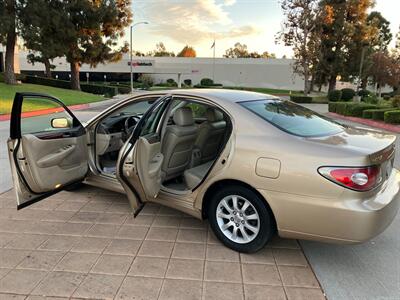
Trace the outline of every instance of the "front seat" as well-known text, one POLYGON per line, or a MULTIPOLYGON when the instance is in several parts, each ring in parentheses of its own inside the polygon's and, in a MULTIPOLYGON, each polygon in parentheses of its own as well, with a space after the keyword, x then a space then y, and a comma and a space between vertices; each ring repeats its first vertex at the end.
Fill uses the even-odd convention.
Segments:
POLYGON ((199 149, 201 153, 201 163, 207 162, 216 158, 220 146, 225 132, 226 124, 224 118, 223 113, 216 109, 212 108, 208 108, 206 112, 207 121, 202 123, 199 127, 199 134, 197 138, 195 143, 195 147, 199 149))
POLYGON ((163 140, 161 152, 164 156, 164 159, 162 167, 163 175, 163 180, 169 180, 182 174, 190 162, 193 148, 198 132, 198 128, 194 123, 192 110, 188 107, 183 107, 176 110, 173 115, 173 120, 175 125, 166 126, 166 131, 163 140))

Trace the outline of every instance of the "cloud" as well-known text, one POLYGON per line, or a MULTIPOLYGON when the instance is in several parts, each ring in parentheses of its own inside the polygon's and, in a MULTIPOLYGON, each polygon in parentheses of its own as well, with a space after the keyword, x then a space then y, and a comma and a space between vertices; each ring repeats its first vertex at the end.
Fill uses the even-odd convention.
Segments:
POLYGON ((178 1, 161 0, 144 4, 142 8, 146 19, 150 22, 149 30, 154 34, 171 38, 177 42, 185 44, 195 44, 205 40, 211 40, 215 37, 219 39, 239 37, 258 33, 261 31, 252 25, 240 26, 235 26, 230 18, 228 13, 224 8, 225 5, 232 5, 236 0, 226 0, 222 3, 218 3, 214 0, 178 1), (217 32, 213 28, 220 28, 217 32))
POLYGON ((224 0, 224 5, 226 6, 230 6, 236 3, 236 0, 224 0))

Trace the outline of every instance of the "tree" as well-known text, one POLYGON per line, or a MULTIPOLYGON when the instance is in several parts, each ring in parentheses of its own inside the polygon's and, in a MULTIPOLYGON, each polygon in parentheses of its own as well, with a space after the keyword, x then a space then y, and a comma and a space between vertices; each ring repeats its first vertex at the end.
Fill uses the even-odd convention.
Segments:
POLYGON ((316 29, 316 20, 318 12, 318 0, 282 0, 281 5, 285 19, 282 30, 278 33, 277 38, 278 41, 282 41, 286 46, 292 46, 296 62, 293 64, 294 72, 303 76, 304 80, 304 95, 308 95, 310 88, 310 81, 311 71, 316 53, 319 45, 319 40, 313 37, 313 33, 316 29))
POLYGON ((390 85, 394 83, 394 80, 392 72, 392 65, 393 61, 386 51, 380 51, 373 54, 372 58, 372 62, 373 66, 370 70, 368 74, 372 79, 372 82, 376 84, 378 88, 378 94, 380 98, 381 92, 381 88, 387 84, 390 85))
POLYGON ((349 43, 346 55, 345 69, 343 71, 342 77, 347 80, 351 80, 356 77, 357 78, 361 81, 361 87, 365 89, 368 82, 368 76, 369 70, 374 66, 373 58, 375 53, 382 52, 386 52, 388 46, 391 41, 392 37, 389 26, 391 22, 387 21, 379 12, 372 11, 364 20, 365 14, 362 16, 361 23, 354 25, 354 32, 351 43, 349 43), (360 65, 362 62, 361 71, 361 78, 358 78, 360 75, 360 65))
MULTIPOLYGON (((35 42, 39 41, 40 51, 44 50, 42 43, 46 38, 52 47, 58 43, 62 46, 62 54, 70 64, 71 72, 71 89, 80 90, 80 81, 79 79, 80 67, 84 63, 92 66, 109 61, 116 61, 122 58, 122 53, 128 52, 128 47, 126 43, 120 47, 116 45, 124 33, 124 28, 130 24, 132 19, 131 6, 131 0, 116 0, 112 1, 102 0, 95 1, 89 0, 72 1, 54 0, 40 0, 43 5, 47 5, 41 9, 35 8, 35 16, 31 18, 35 32, 42 34, 49 31, 49 35, 40 39, 32 38, 35 42), (48 18, 49 13, 46 9, 50 9, 53 20, 55 26, 50 30, 48 18)), ((37 1, 29 1, 25 0, 28 3, 37 1)))
POLYGON ((156 48, 155 50, 148 53, 149 56, 160 57, 175 57, 175 56, 174 52, 171 52, 167 51, 165 46, 163 42, 160 42, 156 44, 156 48))
POLYGON ((222 55, 226 58, 245 58, 249 57, 248 48, 247 50, 247 45, 236 42, 238 43, 235 43, 233 48, 230 48, 226 50, 224 55, 222 55))
POLYGON ((321 73, 322 71, 328 79, 328 91, 335 89, 336 83, 336 79, 338 75, 354 75, 354 68, 345 68, 351 61, 360 63, 361 53, 359 49, 370 43, 371 39, 371 27, 367 22, 367 10, 373 6, 373 0, 321 0, 319 4, 321 12, 320 18, 317 22, 321 27, 321 33, 320 38, 321 42, 320 53, 321 58, 318 67, 321 73))
POLYGON ((255 51, 253 52, 249 52, 246 44, 242 44, 238 42, 236 42, 233 48, 230 48, 226 50, 224 55, 223 56, 223 57, 228 58, 274 58, 276 57, 274 53, 270 53, 267 51, 265 51, 261 54, 255 51))
POLYGON ((26 47, 32 51, 27 57, 28 61, 33 64, 38 62, 45 64, 45 74, 47 77, 51 77, 51 69, 55 69, 51 62, 53 59, 59 56, 63 56, 65 48, 63 36, 58 35, 59 33, 57 29, 58 26, 62 26, 59 11, 63 9, 63 5, 60 1, 42 0, 29 1, 27 0, 19 0, 22 3, 19 15, 21 26, 20 34, 24 42, 26 47), (45 10, 45 14, 41 13, 45 10))
POLYGON ((45 65, 45 76, 49 78, 52 78, 52 72, 51 70, 55 68, 55 65, 51 64, 51 59, 50 59, 42 54, 40 55, 35 55, 35 53, 29 53, 27 56, 27 61, 33 65, 36 63, 41 63, 45 65))
POLYGON ((0 42, 4 45, 6 45, 5 66, 4 79, 5 83, 10 84, 17 84, 16 77, 14 71, 14 59, 15 49, 17 37, 17 14, 18 4, 16 0, 0 0, 0 42))
POLYGON ((376 36, 371 39, 372 43, 373 41, 372 46, 379 51, 383 51, 387 50, 388 46, 392 40, 393 36, 390 30, 390 22, 382 16, 380 12, 372 11, 367 18, 367 24, 373 28, 375 35, 376 36))
POLYGON ((177 57, 196 57, 196 53, 195 49, 191 46, 186 45, 177 55, 177 57))

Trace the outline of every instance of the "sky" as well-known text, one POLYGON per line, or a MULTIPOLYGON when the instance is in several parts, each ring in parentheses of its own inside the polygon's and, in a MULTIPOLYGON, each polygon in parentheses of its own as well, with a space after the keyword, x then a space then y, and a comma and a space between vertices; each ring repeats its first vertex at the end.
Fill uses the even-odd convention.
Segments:
MULTIPOLYGON (((133 30, 133 49, 145 52, 153 50, 158 42, 163 42, 168 50, 177 53, 187 44, 194 47, 199 57, 212 57, 213 53, 211 46, 215 37, 216 43, 216 56, 221 57, 229 47, 233 47, 236 42, 245 43, 250 51, 275 53, 278 58, 284 55, 291 57, 292 53, 291 48, 275 43, 275 35, 281 28, 283 16, 278 0, 149 0, 133 0, 132 7, 135 22, 146 21, 150 24, 135 26, 133 30)), ((399 13, 400 9, 400 0, 376 0, 376 6, 372 9, 381 12, 383 16, 391 22, 391 30, 394 35, 398 32, 400 23, 399 13)), ((129 30, 126 31, 125 39, 129 41, 129 30)))

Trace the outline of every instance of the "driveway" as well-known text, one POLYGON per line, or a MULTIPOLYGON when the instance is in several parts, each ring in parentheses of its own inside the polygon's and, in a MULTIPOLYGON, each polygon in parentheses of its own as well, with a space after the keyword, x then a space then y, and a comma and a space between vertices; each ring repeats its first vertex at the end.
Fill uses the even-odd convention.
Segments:
MULTIPOLYGON (((355 299, 400 299, 400 217, 399 213, 394 221, 385 232, 368 242, 360 245, 345 246, 305 241, 300 242, 305 254, 311 265, 326 294, 328 299, 332 300, 355 299)), ((395 167, 400 170, 400 138, 397 134, 395 167)), ((310 104, 306 106, 320 113, 327 113, 327 105, 320 105, 310 104)), ((356 124, 339 120, 338 121, 350 125, 363 126, 356 124)))
MULTIPOLYGON (((123 195, 91 187, 86 187, 74 192, 61 192, 17 212, 14 193, 11 189, 0 195, 0 299, 44 299, 44 297, 98 299, 282 299, 324 299, 322 290, 297 241, 275 238, 266 248, 255 254, 239 254, 223 246, 213 235, 206 221, 202 222, 175 210, 152 204, 147 205, 136 219, 131 216, 127 198, 123 195)), ((12 186, 5 144, 8 133, 8 122, 0 122, 1 165, 2 175, 1 188, 6 191, 12 186)), ((106 107, 100 107, 74 113, 85 122, 106 107)))

